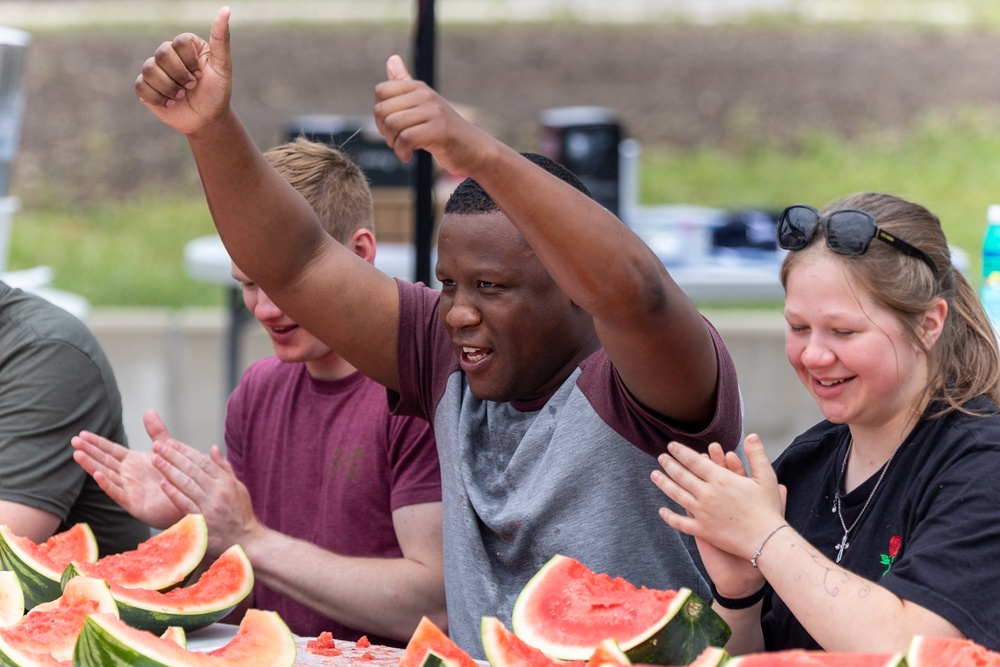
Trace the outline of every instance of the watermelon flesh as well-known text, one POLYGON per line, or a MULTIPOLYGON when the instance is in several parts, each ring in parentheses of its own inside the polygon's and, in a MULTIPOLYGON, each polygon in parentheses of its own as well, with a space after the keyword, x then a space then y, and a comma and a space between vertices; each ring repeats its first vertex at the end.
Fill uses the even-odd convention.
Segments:
POLYGON ((594 572, 575 559, 557 554, 547 562, 522 590, 515 603, 512 615, 513 632, 522 640, 558 660, 589 660, 600 642, 612 637, 633 663, 687 665, 708 646, 724 646, 732 632, 723 619, 688 589, 658 590, 635 586, 626 580, 594 572))
MULTIPOLYGON (((895 667, 901 664, 903 656, 899 654, 851 652, 831 652, 794 649, 790 650, 748 654, 733 658, 726 663, 726 667, 895 667)), ((941 667, 935 663, 933 667, 941 667)))
POLYGON ((61 575, 71 561, 84 562, 95 562, 98 558, 98 546, 92 531, 86 523, 78 523, 71 528, 53 536, 41 544, 36 544, 28 538, 13 534, 7 525, 0 525, 0 562, 5 570, 14 572, 20 582, 25 609, 30 609, 38 604, 54 600, 62 594, 61 575))
POLYGON ((117 614, 116 607, 105 582, 79 576, 69 583, 61 597, 54 601, 38 605, 12 626, 0 629, 3 646, 12 648, 19 652, 50 655, 58 661, 70 660, 74 645, 88 615, 95 613, 117 614))
POLYGON ((432 653, 436 656, 435 660, 459 667, 481 667, 478 663, 465 651, 458 646, 427 617, 423 617, 410 639, 396 667, 420 667, 428 657, 428 653, 432 653))
POLYGON ((969 639, 939 638, 915 636, 912 641, 906 654, 905 663, 908 667, 1000 667, 1000 653, 991 651, 969 639))
POLYGON ((611 637, 627 640, 658 622, 677 596, 677 591, 638 588, 625 580, 593 572, 574 559, 557 556, 558 560, 545 566, 548 570, 543 578, 525 589, 537 597, 538 603, 515 611, 516 619, 513 629, 520 634, 522 624, 529 626, 544 626, 548 634, 559 636, 562 643, 587 646, 589 655, 599 641, 611 637))
POLYGON ((144 541, 134 550, 106 556, 92 563, 73 562, 63 574, 63 581, 76 574, 102 579, 126 588, 165 590, 183 582, 197 567, 206 553, 208 541, 207 528, 203 514, 189 514, 170 527, 144 541))
POLYGON ((120 618, 130 625, 157 633, 164 632, 169 626, 176 626, 191 631, 207 626, 223 618, 252 592, 254 581, 252 565, 240 545, 233 545, 217 558, 207 570, 190 586, 176 587, 164 592, 154 590, 125 588, 114 583, 110 584, 111 593, 118 605, 120 618))

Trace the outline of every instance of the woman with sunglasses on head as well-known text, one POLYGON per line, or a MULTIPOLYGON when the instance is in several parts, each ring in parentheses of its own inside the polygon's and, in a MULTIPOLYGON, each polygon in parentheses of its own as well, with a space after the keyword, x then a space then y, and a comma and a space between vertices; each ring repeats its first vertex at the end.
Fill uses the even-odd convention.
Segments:
POLYGON ((778 244, 790 251, 782 264, 781 280, 785 290, 786 355, 826 419, 798 437, 770 466, 759 438, 750 434, 745 443, 749 474, 736 456, 712 444, 707 457, 676 443, 659 460, 664 472, 652 472, 653 483, 685 509, 686 516, 661 509, 666 524, 696 537, 716 593, 714 607, 734 629, 727 649, 733 654, 795 648, 894 653, 904 651, 914 635, 969 638, 993 650, 1000 649, 1000 577, 995 559, 1000 549, 1000 415, 1000 355, 995 334, 972 287, 951 263, 949 249, 938 219, 925 208, 890 195, 867 193, 843 199, 821 214, 806 206, 788 207, 779 220, 778 244))

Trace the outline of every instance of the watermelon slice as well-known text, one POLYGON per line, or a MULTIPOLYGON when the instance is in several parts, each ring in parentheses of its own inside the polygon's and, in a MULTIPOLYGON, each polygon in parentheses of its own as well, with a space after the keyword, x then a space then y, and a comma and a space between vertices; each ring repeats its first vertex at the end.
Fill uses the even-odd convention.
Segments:
POLYGON ((969 639, 923 637, 918 635, 913 638, 906 654, 905 663, 907 667, 1000 667, 1000 653, 988 650, 983 646, 969 639))
POLYGON ((117 603, 120 617, 131 626, 160 634, 173 625, 189 632, 209 625, 224 617, 251 593, 254 583, 252 566, 243 549, 238 545, 232 545, 192 585, 173 588, 166 592, 151 590, 125 588, 114 583, 110 584, 111 595, 117 603))
POLYGON ((445 663, 451 667, 481 667, 478 663, 466 652, 457 645, 428 618, 423 617, 410 639, 396 667, 419 667, 429 660, 432 663, 436 661, 445 663), (433 652, 433 656, 427 657, 429 652, 433 652))
POLYGON ((134 550, 106 556, 92 563, 72 561, 62 574, 62 583, 80 574, 114 583, 122 587, 163 591, 184 582, 200 563, 206 552, 208 541, 207 527, 203 514, 189 514, 170 527, 144 541, 134 550))
POLYGON ((190 651, 152 633, 131 627, 113 615, 92 613, 85 621, 73 654, 73 667, 122 667, 136 665, 147 667, 291 667, 296 662, 297 650, 294 638, 287 626, 276 613, 252 609, 247 611, 236 634, 226 645, 208 652, 190 651))
MULTIPOLYGON (((902 654, 847 652, 831 652, 794 649, 790 650, 749 654, 732 658, 726 663, 726 667, 896 667, 905 665, 902 654)), ((941 667, 934 662, 934 667, 941 667)))
POLYGON ((37 606, 11 627, 0 628, 0 664, 12 664, 3 661, 9 660, 18 665, 17 656, 24 654, 47 654, 58 661, 66 661, 71 659, 75 643, 87 616, 93 613, 105 613, 113 616, 117 614, 117 608, 104 581, 79 576, 69 583, 60 598, 37 606))
POLYGON ((556 660, 588 660, 602 640, 613 638, 633 663, 687 665, 708 646, 724 646, 731 633, 727 623, 686 587, 676 591, 638 588, 623 579, 595 573, 573 558, 557 555, 547 562, 521 591, 514 605, 512 616, 513 631, 520 639, 556 660))
POLYGON ((571 663, 566 663, 549 658, 542 651, 527 644, 506 628, 497 617, 482 617, 481 622, 481 635, 484 651, 488 661, 492 667, 558 667, 562 665, 569 667, 584 667, 585 661, 575 661, 571 663))
POLYGON ((78 523, 67 530, 52 536, 43 543, 37 544, 25 537, 16 535, 5 525, 0 525, 0 562, 4 569, 15 573, 22 588, 25 608, 30 609, 38 604, 59 598, 62 594, 61 575, 68 564, 72 561, 92 563, 98 559, 98 548, 96 539, 88 524, 78 523))

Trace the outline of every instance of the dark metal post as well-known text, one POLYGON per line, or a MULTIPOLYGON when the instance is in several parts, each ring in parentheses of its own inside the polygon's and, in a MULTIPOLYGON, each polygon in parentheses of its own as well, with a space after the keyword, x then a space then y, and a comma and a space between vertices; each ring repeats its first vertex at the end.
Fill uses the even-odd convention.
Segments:
MULTIPOLYGON (((415 280, 430 285, 431 275, 431 251, 435 219, 433 162, 431 154, 420 149, 416 152, 415 193, 415 280)), ((418 0, 418 11, 415 42, 415 77, 433 88, 435 84, 435 0, 418 0)))

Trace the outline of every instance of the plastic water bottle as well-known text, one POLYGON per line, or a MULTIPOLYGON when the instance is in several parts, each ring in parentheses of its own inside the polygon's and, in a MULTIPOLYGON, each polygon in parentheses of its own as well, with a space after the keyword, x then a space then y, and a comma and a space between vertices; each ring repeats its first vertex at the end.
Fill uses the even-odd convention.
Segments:
POLYGON ((996 331, 1000 331, 1000 205, 995 204, 988 207, 987 216, 988 224, 983 243, 982 266, 982 279, 980 295, 982 303, 996 331))

